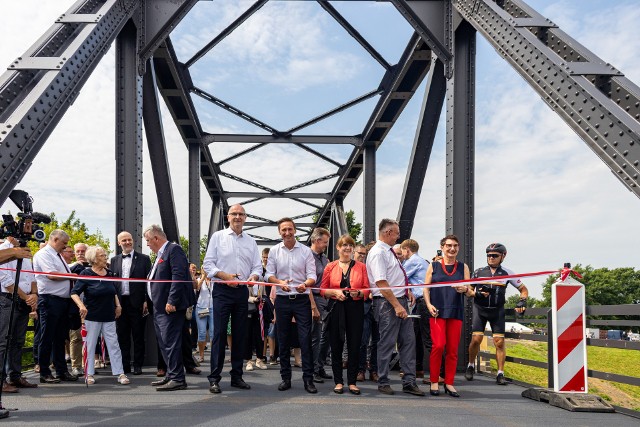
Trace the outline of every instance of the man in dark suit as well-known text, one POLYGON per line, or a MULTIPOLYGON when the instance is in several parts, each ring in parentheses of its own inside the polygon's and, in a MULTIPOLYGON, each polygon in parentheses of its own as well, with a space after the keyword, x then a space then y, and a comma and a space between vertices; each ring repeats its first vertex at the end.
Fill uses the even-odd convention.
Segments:
POLYGON ((153 280, 170 280, 174 282, 149 282, 147 292, 154 306, 153 318, 158 342, 162 355, 167 365, 167 374, 165 378, 151 383, 160 391, 167 391, 187 389, 182 353, 182 332, 185 321, 186 309, 195 304, 195 297, 192 286, 192 282, 189 271, 189 264, 185 253, 179 245, 168 241, 166 235, 160 226, 152 225, 145 230, 143 234, 148 246, 157 256, 149 276, 153 280))
MULTIPOLYGON (((148 310, 146 299, 146 287, 144 282, 123 281, 116 285, 122 308, 122 314, 116 320, 116 327, 119 344, 122 354, 124 373, 131 373, 131 342, 133 339, 133 375, 141 375, 145 352, 145 327, 148 310)), ((124 231, 117 235, 118 244, 123 252, 113 257, 110 263, 111 269, 117 277, 142 279, 147 277, 151 269, 151 262, 149 256, 133 251, 134 242, 131 233, 124 231)))

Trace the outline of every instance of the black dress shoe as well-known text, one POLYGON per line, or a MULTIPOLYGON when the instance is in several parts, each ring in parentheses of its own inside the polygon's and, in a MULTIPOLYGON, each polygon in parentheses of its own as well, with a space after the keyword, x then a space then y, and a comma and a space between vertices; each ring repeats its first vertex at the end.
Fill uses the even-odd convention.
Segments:
POLYGON ((55 384, 59 383, 62 381, 60 379, 56 378, 51 375, 46 375, 44 376, 40 376, 40 383, 55 384))
POLYGON ((190 374, 196 375, 200 375, 202 371, 198 368, 197 367, 194 367, 186 369, 186 372, 190 374))
POLYGON ((305 390, 309 393, 314 394, 318 392, 317 388, 315 386, 313 381, 304 381, 304 386, 305 390))
POLYGON ((251 386, 244 381, 244 380, 240 378, 241 379, 236 379, 231 381, 230 385, 233 387, 247 390, 251 389, 251 386))
POLYGON ((133 371, 133 375, 141 375, 142 373, 142 368, 140 367, 134 367, 133 371))
POLYGON ((327 373, 326 372, 324 369, 320 369, 322 370, 319 370, 318 374, 317 374, 320 378, 325 379, 333 379, 333 376, 327 373))
POLYGON ((287 390, 291 388, 291 381, 289 380, 284 380, 279 384, 278 389, 279 391, 283 391, 287 390))
POLYGON ((218 394, 222 392, 222 391, 218 383, 219 382, 213 382, 211 383, 210 384, 209 390, 211 393, 218 394))
POLYGON ((430 389, 430 395, 434 396, 438 396, 440 395, 440 391, 438 389, 434 390, 430 389))
POLYGON ((182 390, 187 388, 187 384, 186 381, 169 380, 166 384, 165 384, 156 388, 156 391, 169 391, 182 390))
POLYGON ((451 397, 458 398, 460 397, 459 393, 455 391, 450 390, 445 384, 444 390, 445 394, 447 394, 451 396, 451 397))
POLYGON ((318 374, 314 374, 313 377, 313 381, 317 383, 324 383, 324 379, 318 374))
POLYGON ((423 396, 426 394, 421 390, 417 386, 414 382, 413 384, 410 384, 403 386, 403 391, 404 393, 408 393, 417 396, 423 396))
POLYGON ((166 377, 159 380, 151 382, 151 385, 155 387, 162 386, 166 384, 170 381, 169 378, 166 377))
POLYGON ((62 381, 67 381, 71 382, 76 381, 78 380, 78 376, 72 374, 67 371, 60 375, 58 375, 58 379, 59 379, 62 381))
POLYGON ((378 391, 381 393, 388 395, 393 395, 394 393, 393 389, 388 385, 381 385, 383 386, 378 386, 378 391))

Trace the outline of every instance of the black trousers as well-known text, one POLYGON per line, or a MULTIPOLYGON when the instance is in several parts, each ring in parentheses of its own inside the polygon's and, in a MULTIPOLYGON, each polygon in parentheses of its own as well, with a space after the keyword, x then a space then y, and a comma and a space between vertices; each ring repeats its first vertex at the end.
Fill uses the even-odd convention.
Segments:
POLYGON ((292 332, 292 318, 295 318, 296 322, 298 340, 301 349, 303 380, 308 381, 313 381, 313 358, 311 342, 311 324, 312 320, 311 305, 308 294, 297 294, 293 300, 286 296, 277 296, 275 301, 276 321, 278 325, 277 332, 279 344, 280 364, 280 373, 283 380, 291 381, 291 368, 290 355, 292 332))
POLYGON ((140 368, 143 366, 145 353, 145 332, 146 318, 142 314, 142 307, 136 307, 131 304, 130 296, 126 295, 120 297, 122 312, 120 317, 116 321, 116 328, 118 340, 122 355, 123 366, 125 373, 130 372, 131 360, 131 344, 133 340, 133 367, 140 368))
POLYGON ((243 365, 245 353, 245 340, 248 305, 248 291, 245 286, 244 293, 237 289, 229 291, 216 291, 216 287, 221 285, 215 285, 213 293, 213 335, 211 347, 211 372, 208 377, 210 383, 220 381, 225 357, 225 348, 227 337, 227 325, 231 317, 231 333, 232 337, 231 356, 231 380, 241 379, 243 374, 243 365))
POLYGON ((65 359, 65 355, 64 344, 69 335, 69 309, 70 299, 47 294, 41 294, 38 298, 38 313, 40 321, 40 339, 38 359, 40 366, 40 376, 51 375, 50 364, 51 359, 52 359, 57 375, 61 375, 68 371, 65 359))
MULTIPOLYGON (((181 340, 181 351, 184 368, 188 370, 191 370, 197 366, 193 358, 193 355, 191 351, 191 338, 189 329, 190 321, 185 318, 184 323, 182 327, 181 340)), ((167 366, 166 362, 163 357, 159 345, 158 346, 158 358, 157 369, 167 371, 167 366)))
POLYGON ((429 318, 431 317, 425 303, 424 298, 418 298, 416 301, 416 306, 413 313, 420 315, 420 318, 414 318, 413 320, 414 332, 416 340, 416 371, 425 371, 423 361, 426 353, 428 361, 431 351, 432 345, 429 318))
POLYGON ((330 342, 332 357, 332 369, 335 384, 344 384, 342 364, 342 355, 344 343, 346 339, 348 353, 347 362, 347 381, 348 385, 355 385, 357 376, 360 356, 360 347, 362 336, 364 317, 364 304, 363 300, 354 300, 350 298, 344 301, 336 301, 332 309, 329 322, 330 338, 330 342))
MULTIPOLYGON (((246 323, 245 340, 245 360, 251 360, 253 356, 253 352, 255 349, 256 358, 264 360, 263 349, 264 351, 264 342, 262 338, 259 312, 254 312, 248 316, 246 323)), ((265 330, 265 337, 268 330, 265 330)), ((233 321, 232 326, 233 328, 233 321)))
MULTIPOLYGON (((185 315, 185 310, 181 310, 168 314, 159 310, 154 313, 154 323, 158 344, 162 358, 166 363, 167 378, 179 381, 185 381, 185 376, 182 349, 182 336, 184 335, 185 315)), ((159 362, 162 359, 158 358, 159 362)))

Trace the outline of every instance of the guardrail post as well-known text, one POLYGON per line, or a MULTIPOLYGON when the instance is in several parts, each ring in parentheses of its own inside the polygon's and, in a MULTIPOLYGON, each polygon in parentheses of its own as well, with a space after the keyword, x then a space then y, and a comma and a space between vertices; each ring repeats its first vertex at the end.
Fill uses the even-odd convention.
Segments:
POLYGON ((548 388, 551 389, 554 387, 553 362, 553 346, 554 348, 552 331, 553 325, 553 321, 551 312, 551 308, 547 312, 547 332, 548 354, 547 361, 548 383, 548 388))

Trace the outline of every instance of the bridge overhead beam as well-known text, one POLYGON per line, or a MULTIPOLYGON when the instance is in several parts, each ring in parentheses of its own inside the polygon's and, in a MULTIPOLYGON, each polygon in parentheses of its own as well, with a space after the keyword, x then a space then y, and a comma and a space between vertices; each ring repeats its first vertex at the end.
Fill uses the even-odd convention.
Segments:
POLYGON ((612 66, 601 59, 520 0, 499 1, 479 0, 453 0, 453 6, 497 51, 525 80, 560 117, 575 131, 631 192, 640 198, 640 186, 638 180, 640 172, 640 89, 612 66))
POLYGON ((136 252, 142 250, 142 186, 142 78, 138 75, 136 46, 137 38, 137 30, 135 24, 130 20, 124 27, 116 39, 116 142, 116 233, 127 231, 131 233, 134 238, 136 252))
POLYGON ((201 146, 198 140, 189 144, 188 148, 189 152, 189 255, 189 261, 199 266, 200 264, 200 176, 201 146))
POLYGON ((222 206, 220 199, 214 199, 213 201, 209 224, 208 237, 210 238, 213 233, 224 228, 224 214, 222 206))
POLYGON ((71 8, 35 43, 0 76, 0 143, 2 147, 3 160, 0 164, 0 203, 4 202, 10 193, 28 170, 32 162, 91 74, 124 25, 133 15, 140 2, 136 0, 111 0, 104 2, 94 1, 86 2, 79 8, 77 3, 71 8))

